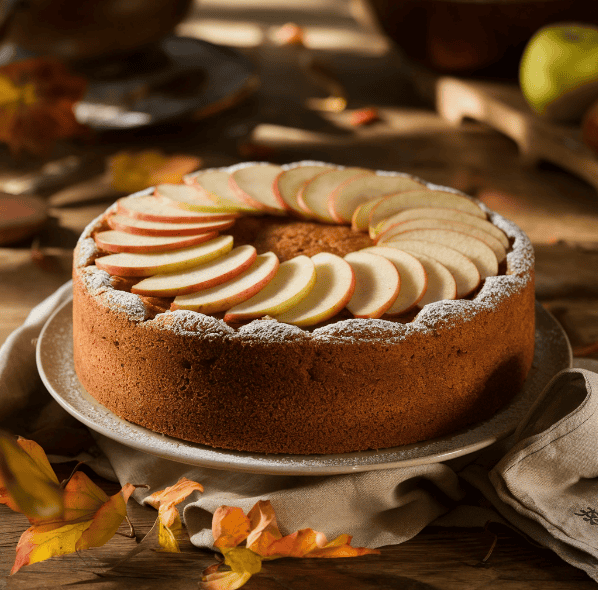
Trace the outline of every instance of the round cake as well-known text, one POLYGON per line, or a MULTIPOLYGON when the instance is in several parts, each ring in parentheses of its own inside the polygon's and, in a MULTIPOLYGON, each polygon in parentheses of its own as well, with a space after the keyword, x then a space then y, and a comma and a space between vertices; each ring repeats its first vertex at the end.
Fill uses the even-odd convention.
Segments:
POLYGON ((531 366, 534 350, 534 254, 529 238, 514 224, 459 191, 430 184, 405 174, 341 167, 319 162, 301 162, 280 166, 258 162, 196 172, 177 185, 163 184, 119 200, 84 230, 74 255, 74 363, 79 380, 90 395, 118 416, 159 433, 217 448, 263 453, 332 454, 400 446, 445 435, 490 417, 519 391, 531 366))

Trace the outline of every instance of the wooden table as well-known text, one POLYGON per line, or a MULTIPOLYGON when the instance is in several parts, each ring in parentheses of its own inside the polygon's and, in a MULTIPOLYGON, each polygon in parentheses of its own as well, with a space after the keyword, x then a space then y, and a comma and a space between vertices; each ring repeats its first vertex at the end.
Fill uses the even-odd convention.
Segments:
MULTIPOLYGON (((205 166, 224 165, 247 159, 267 159, 278 163, 309 159, 413 173, 427 180, 463 189, 519 224, 532 237, 537 253, 537 298, 561 321, 577 354, 598 358, 598 197, 592 186, 553 166, 528 167, 522 163, 515 143, 499 133, 474 121, 455 127, 438 116, 433 104, 416 91, 409 70, 381 35, 372 29, 353 4, 342 0, 324 0, 318 3, 276 0, 260 5, 244 0, 229 4, 224 0, 204 0, 180 27, 180 33, 231 45, 257 63, 263 84, 249 100, 213 118, 151 130, 99 136, 93 144, 61 144, 52 161, 75 164, 75 171, 61 183, 40 183, 35 192, 48 200, 52 220, 35 239, 0 248, 0 343, 24 320, 31 308, 69 278, 72 248, 83 227, 118 196, 102 179, 106 157, 120 150, 152 148, 201 156, 205 166), (306 100, 327 94, 303 68, 297 50, 272 43, 276 27, 292 20, 305 25, 311 55, 333 72, 348 95, 348 112, 322 113, 306 108, 306 100), (368 126, 352 127, 348 118, 354 109, 372 106, 379 108, 380 120, 368 126)), ((595 583, 582 572, 564 563, 551 552, 534 546, 510 529, 495 524, 484 530, 428 528, 406 544, 382 548, 381 555, 348 560, 279 560, 269 563, 245 587, 309 589, 322 588, 382 589, 387 588, 457 590, 482 587, 513 590, 594 588, 595 583)), ((97 589, 168 588, 172 590, 194 587, 205 567, 213 562, 213 554, 185 544, 180 555, 145 552, 110 572, 105 564, 136 544, 133 540, 119 535, 103 547, 29 566, 7 581, 9 588, 51 588, 68 584, 75 589, 92 583, 97 589)), ((0 505, 1 554, 0 575, 7 576, 13 561, 16 542, 27 525, 25 518, 0 505)), ((25 188, 38 180, 43 161, 14 162, 2 148, 0 164, 0 184, 20 182, 25 188)), ((129 509, 139 537, 150 528, 157 514, 130 501, 129 509)), ((115 493, 117 486, 94 475, 94 479, 109 493, 115 493)), ((66 475, 72 466, 58 466, 61 475, 66 475)))

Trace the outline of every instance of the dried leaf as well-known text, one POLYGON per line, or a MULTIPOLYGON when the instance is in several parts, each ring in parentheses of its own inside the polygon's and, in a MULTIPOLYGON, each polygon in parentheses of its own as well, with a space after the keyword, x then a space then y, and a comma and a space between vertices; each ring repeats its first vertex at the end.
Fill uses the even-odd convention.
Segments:
POLYGON ((175 505, 186 499, 189 495, 195 491, 203 492, 203 485, 183 477, 174 485, 169 487, 164 490, 156 492, 148 497, 145 501, 153 507, 158 509, 158 540, 161 547, 168 552, 179 552, 178 538, 182 532, 182 525, 179 512, 175 505))
POLYGON ((25 514, 32 522, 49 518, 59 518, 63 513, 64 509, 63 492, 42 448, 33 441, 22 438, 15 439, 10 435, 0 432, 0 504, 5 504, 13 510, 25 514))
POLYGON ((374 107, 370 107, 356 110, 351 113, 350 118, 350 124, 355 127, 369 124, 379 120, 380 119, 378 109, 374 107))
POLYGON ((290 22, 283 25, 276 30, 274 36, 275 41, 277 44, 282 46, 287 45, 304 45, 304 32, 303 28, 295 23, 290 22))
POLYGON ((129 193, 136 192, 161 183, 177 183, 182 182, 183 177, 201 166, 201 159, 197 157, 188 155, 179 155, 167 156, 157 150, 148 150, 137 153, 127 152, 120 152, 108 159, 108 167, 110 184, 116 190, 129 193))

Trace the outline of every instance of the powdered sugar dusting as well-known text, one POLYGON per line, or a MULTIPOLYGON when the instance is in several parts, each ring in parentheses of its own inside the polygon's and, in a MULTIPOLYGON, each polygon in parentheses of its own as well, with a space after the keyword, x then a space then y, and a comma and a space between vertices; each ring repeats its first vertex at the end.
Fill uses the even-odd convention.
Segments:
POLYGON ((84 238, 79 241, 76 252, 75 259, 75 266, 80 268, 92 265, 99 253, 99 251, 93 238, 84 238))
POLYGON ((81 272, 82 279, 88 291, 93 295, 97 295, 109 288, 111 288, 111 278, 109 273, 94 266, 83 268, 81 272))
POLYGON ((162 314, 157 315, 154 319, 147 322, 148 325, 153 325, 160 329, 166 329, 180 335, 201 334, 202 338, 220 338, 233 335, 235 331, 222 321, 212 317, 186 310, 176 310, 174 311, 168 311, 162 314))
POLYGON ((147 315, 146 307, 141 299, 138 295, 114 289, 110 289, 103 293, 103 298, 104 302, 108 307, 117 312, 125 313, 130 320, 135 321, 142 321, 146 319, 147 315))
POLYGON ((239 329, 238 336, 244 339, 253 339, 262 340, 266 339, 272 342, 287 342, 293 340, 304 339, 309 338, 309 335, 301 329, 292 325, 281 323, 274 319, 268 319, 264 320, 255 320, 239 329))

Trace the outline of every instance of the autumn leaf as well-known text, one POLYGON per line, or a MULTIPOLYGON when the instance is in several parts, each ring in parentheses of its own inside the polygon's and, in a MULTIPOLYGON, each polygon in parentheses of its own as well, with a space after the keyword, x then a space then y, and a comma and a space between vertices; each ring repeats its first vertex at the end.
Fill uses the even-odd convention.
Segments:
POLYGON ((120 152, 108 159, 108 175, 111 186, 116 190, 128 193, 136 192, 161 183, 180 183, 185 175, 199 168, 201 164, 201 159, 197 157, 188 155, 177 155, 167 156, 156 150, 147 150, 138 153, 126 152, 120 152))
POLYGON ((186 499, 189 495, 195 491, 203 492, 203 486, 198 483, 182 477, 177 483, 161 491, 155 492, 144 501, 153 507, 158 509, 158 540, 161 547, 168 552, 179 552, 178 539, 182 531, 182 525, 179 512, 176 505, 186 499))
POLYGON ((24 532, 17 545, 17 556, 10 574, 16 573, 23 566, 42 561, 52 557, 103 545, 112 538, 126 516, 126 504, 135 487, 131 484, 126 484, 120 492, 110 497, 82 472, 75 472, 66 485, 64 491, 64 500, 65 508, 64 515, 60 518, 38 522, 24 532))
POLYGON ((246 516, 240 508, 222 506, 214 513, 212 527, 214 546, 224 554, 224 564, 229 566, 230 570, 219 572, 220 564, 212 566, 203 572, 202 585, 203 590, 233 590, 240 587, 254 574, 261 571, 261 561, 287 557, 312 557, 317 558, 352 557, 370 554, 379 554, 379 550, 364 548, 355 548, 350 545, 352 536, 344 534, 329 542, 324 534, 308 528, 300 530, 285 536, 280 533, 274 511, 269 501, 259 501, 246 516), (243 541, 246 547, 238 547, 243 541))
POLYGON ((350 120, 350 124, 355 127, 367 125, 380 120, 378 109, 374 107, 365 108, 356 110, 351 113, 350 120))
POLYGON ((14 156, 24 152, 42 156, 49 152, 57 140, 83 135, 89 130, 77 121, 72 107, 83 98, 88 83, 85 79, 70 72, 65 65, 57 60, 46 57, 39 57, 14 62, 0 67, 0 142, 6 143, 14 156))
POLYGON ((42 448, 33 441, 22 438, 15 438, 8 434, 0 432, 0 504, 5 504, 13 510, 25 514, 32 522, 49 518, 59 518, 63 513, 64 509, 63 492, 56 477, 42 448))

